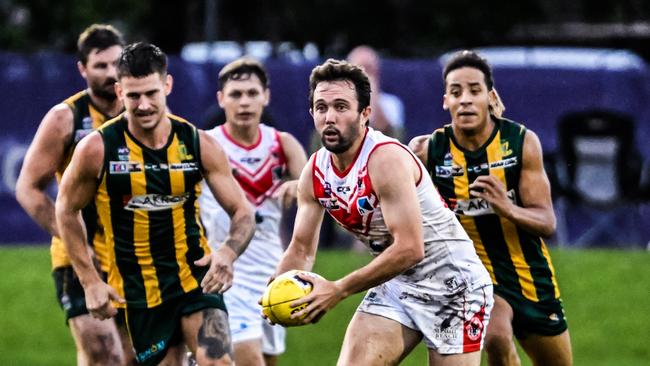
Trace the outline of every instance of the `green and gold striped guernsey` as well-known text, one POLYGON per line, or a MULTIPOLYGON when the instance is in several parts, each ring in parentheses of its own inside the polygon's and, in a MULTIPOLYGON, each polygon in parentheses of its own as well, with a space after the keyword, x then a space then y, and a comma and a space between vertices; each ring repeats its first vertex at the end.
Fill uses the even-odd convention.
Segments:
MULTIPOLYGON (((94 105, 90 96, 86 89, 77 93, 63 101, 71 110, 73 114, 73 134, 64 153, 65 157, 64 163, 59 168, 56 173, 56 178, 59 183, 62 176, 69 163, 77 143, 84 137, 92 132, 110 118, 104 114, 94 105)), ((83 217, 86 228, 88 243, 92 244, 96 255, 100 263, 102 271, 107 272, 109 269, 109 264, 107 260, 103 229, 98 224, 98 220, 94 203, 91 203, 82 210, 83 217)), ((71 265, 63 243, 60 238, 53 236, 50 249, 52 260, 52 269, 71 265)))
POLYGON ((200 220, 197 199, 200 194, 200 183, 202 179, 198 130, 191 124, 177 116, 169 115, 172 125, 172 132, 165 146, 157 150, 150 149, 138 142, 128 131, 126 118, 119 117, 111 121, 100 129, 105 148, 104 166, 96 196, 96 202, 101 221, 105 229, 107 244, 112 265, 109 275, 109 282, 126 300, 129 307, 150 308, 197 288, 207 269, 195 266, 194 262, 210 252, 200 220))
POLYGON ((496 124, 493 132, 485 144, 477 151, 467 151, 456 142, 451 125, 447 125, 433 132, 429 140, 428 161, 427 167, 438 190, 452 210, 456 213, 465 229, 474 243, 477 253, 488 270, 497 291, 507 291, 514 295, 522 296, 533 302, 543 302, 559 298, 559 292, 548 250, 542 239, 519 228, 510 221, 495 214, 489 204, 485 200, 470 196, 468 185, 481 175, 492 175, 499 179, 506 187, 508 197, 516 204, 520 205, 519 186, 524 139, 526 128, 522 125, 506 119, 494 119, 496 124))

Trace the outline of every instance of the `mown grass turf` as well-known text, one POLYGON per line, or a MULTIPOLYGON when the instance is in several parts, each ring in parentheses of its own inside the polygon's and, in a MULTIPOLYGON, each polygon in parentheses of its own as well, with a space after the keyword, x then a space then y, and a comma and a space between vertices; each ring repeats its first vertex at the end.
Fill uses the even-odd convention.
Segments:
MULTIPOLYGON (((650 358, 647 333, 650 328, 650 253, 634 251, 554 249, 552 254, 561 289, 570 328, 576 365, 606 366, 647 365, 650 358)), ((55 298, 50 272, 48 247, 44 246, 1 246, 0 251, 0 266, 4 274, 0 278, 0 365, 75 365, 74 346, 55 298)), ((359 294, 345 300, 315 325, 288 329, 288 352, 280 359, 283 366, 312 365, 335 365, 346 326, 362 296, 359 294)), ((329 279, 336 279, 370 260, 368 256, 346 251, 320 251, 314 271, 329 279)), ((426 365, 426 350, 420 346, 401 364, 406 365, 426 365)), ((524 355, 522 365, 531 365, 524 355)))

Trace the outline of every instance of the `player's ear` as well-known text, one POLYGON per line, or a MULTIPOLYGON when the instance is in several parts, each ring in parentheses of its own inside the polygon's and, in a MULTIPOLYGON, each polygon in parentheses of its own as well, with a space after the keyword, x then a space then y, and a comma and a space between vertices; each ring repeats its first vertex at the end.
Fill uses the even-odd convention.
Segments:
POLYGON ((218 90, 216 95, 219 106, 223 109, 223 104, 224 94, 222 90, 218 90))
POLYGON ((166 74, 166 77, 164 81, 165 83, 165 95, 167 96, 171 93, 173 85, 173 78, 170 74, 166 74))
POLYGON ((270 90, 269 88, 265 88, 263 94, 264 92, 265 100, 264 105, 266 108, 270 102, 270 90))
POLYGON ((372 107, 371 106, 367 106, 362 110, 361 115, 363 120, 368 121, 372 111, 372 107))
POLYGON ((123 100, 123 90, 119 81, 114 84, 114 86, 115 92, 118 99, 123 100))
POLYGON ((447 94, 444 94, 443 97, 443 110, 448 110, 449 108, 448 104, 447 103, 447 94))
POLYGON ((87 78, 86 69, 85 65, 80 61, 78 61, 77 64, 78 70, 81 76, 85 79, 87 78))

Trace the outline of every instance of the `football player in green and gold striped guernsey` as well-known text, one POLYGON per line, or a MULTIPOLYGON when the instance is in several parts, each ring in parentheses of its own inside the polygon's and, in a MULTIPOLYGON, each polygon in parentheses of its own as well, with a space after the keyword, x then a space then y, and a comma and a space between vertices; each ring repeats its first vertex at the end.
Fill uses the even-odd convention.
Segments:
POLYGON ((554 233, 556 222, 552 205, 549 182, 543 167, 541 145, 537 135, 518 123, 499 117, 504 106, 494 88, 491 68, 485 59, 473 51, 461 51, 450 58, 443 71, 445 90, 443 107, 450 112, 452 123, 436 130, 430 135, 415 137, 409 145, 427 167, 438 190, 472 239, 478 254, 491 276, 494 287, 495 303, 485 341, 489 365, 519 365, 520 361, 513 340, 513 334, 535 365, 572 365, 572 354, 570 340, 554 269, 543 238, 554 233))
POLYGON ((251 208, 233 177, 225 154, 215 140, 183 119, 167 113, 166 98, 172 88, 172 77, 167 72, 167 57, 158 47, 144 42, 126 46, 119 59, 116 92, 125 105, 125 113, 109 122, 80 142, 63 177, 56 205, 57 220, 72 263, 86 292, 87 307, 92 315, 101 319, 113 316, 116 311, 111 301, 126 303, 126 320, 139 365, 180 365, 184 363, 186 345, 201 365, 231 364, 233 355, 227 319, 222 293, 231 286, 234 260, 246 249, 254 230, 254 217, 251 208), (84 248, 85 242, 78 211, 94 198, 105 233, 110 263, 108 285, 99 278, 84 248), (229 233, 218 250, 210 251, 199 216, 200 183, 203 179, 232 220, 229 233))
MULTIPOLYGON (((30 216, 52 236, 50 250, 53 277, 58 301, 65 314, 65 318, 75 342, 78 364, 121 366, 132 362, 133 355, 121 312, 114 321, 100 321, 89 315, 85 301, 84 291, 74 272, 56 225, 54 203, 46 191, 52 181, 59 181, 78 142, 105 122, 123 111, 122 102, 116 97, 114 85, 117 79, 116 65, 124 44, 122 34, 113 26, 105 24, 93 24, 85 29, 79 36, 77 44, 78 71, 85 80, 87 88, 78 92, 51 108, 42 120, 25 157, 16 186, 16 199, 30 216)), ((103 275, 108 271, 109 266, 102 227, 98 223, 94 202, 84 208, 83 215, 88 239, 103 275)))

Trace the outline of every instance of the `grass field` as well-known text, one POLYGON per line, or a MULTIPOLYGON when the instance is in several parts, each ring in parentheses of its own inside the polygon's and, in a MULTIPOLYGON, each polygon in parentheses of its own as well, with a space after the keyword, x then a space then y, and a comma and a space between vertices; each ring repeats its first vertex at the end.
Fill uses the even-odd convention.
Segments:
MULTIPOLYGON (((594 250, 590 251, 556 250, 552 252, 570 327, 576 365, 605 366, 650 365, 650 350, 648 332, 650 328, 650 253, 642 252, 594 250)), ((45 246, 32 247, 0 247, 0 267, 5 273, 0 280, 0 365, 37 365, 74 365, 75 359, 73 342, 64 323, 64 318, 56 303, 49 271, 49 252, 45 246)), ((342 302, 316 325, 288 329, 288 352, 281 358, 281 366, 309 365, 335 365, 346 326, 362 295, 358 295, 342 302)), ((361 254, 337 251, 324 251, 319 254, 315 271, 332 280, 366 262, 368 257, 361 254)), ((419 347, 403 363, 403 365, 426 365, 426 349, 419 347)), ((523 365, 531 365, 524 357, 523 365)))

